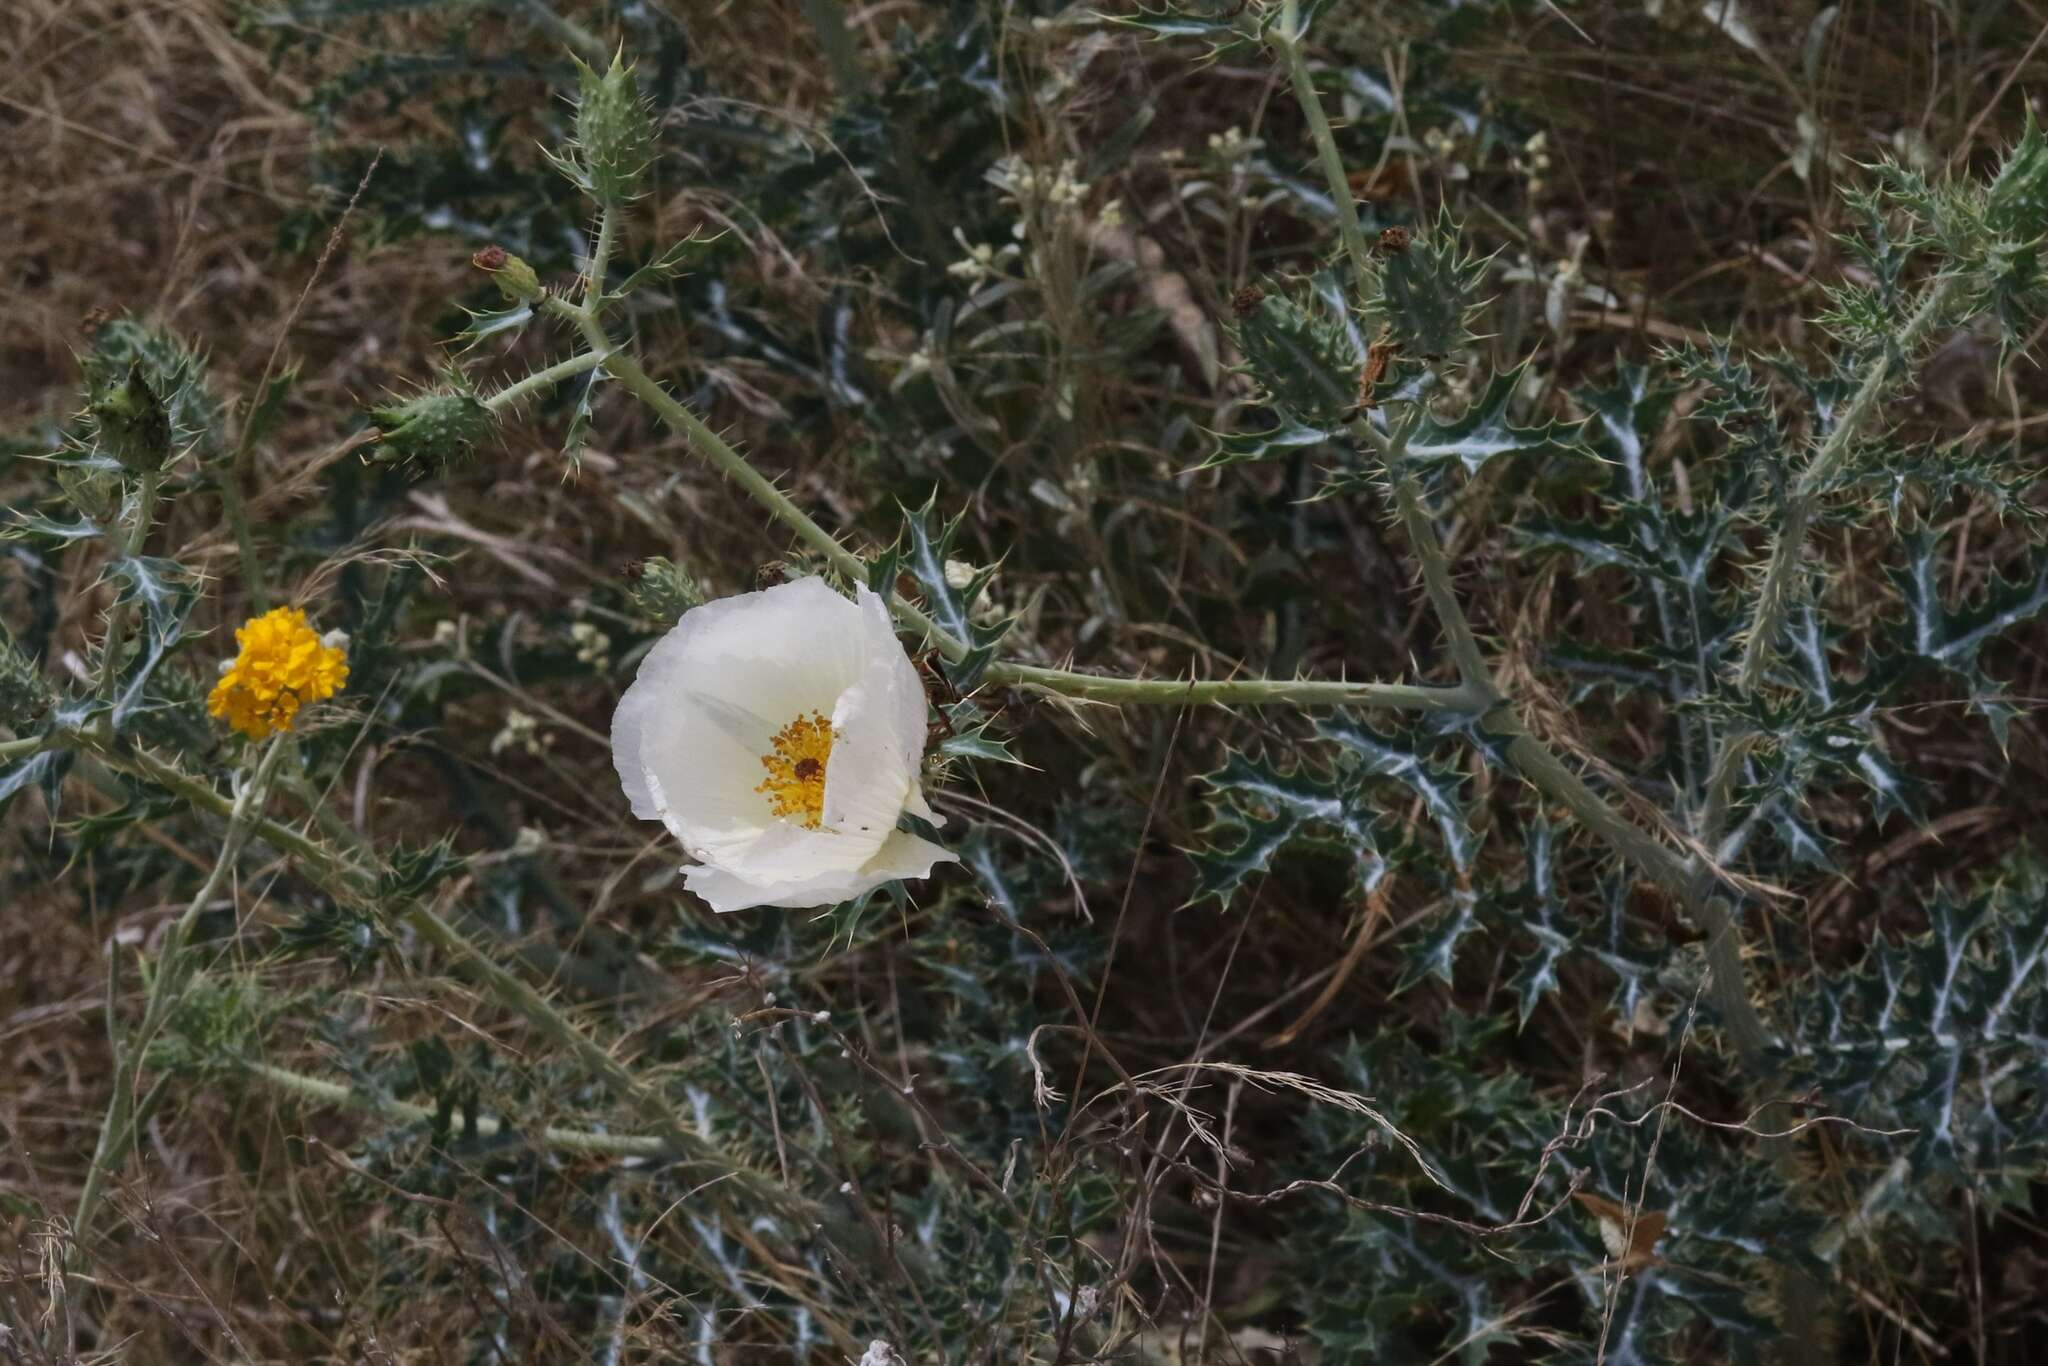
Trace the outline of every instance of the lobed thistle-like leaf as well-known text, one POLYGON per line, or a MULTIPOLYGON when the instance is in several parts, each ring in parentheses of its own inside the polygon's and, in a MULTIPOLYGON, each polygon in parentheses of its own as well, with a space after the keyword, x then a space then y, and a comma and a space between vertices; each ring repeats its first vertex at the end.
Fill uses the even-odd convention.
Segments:
POLYGON ((164 1030, 147 1045, 147 1062, 151 1069, 182 1072, 201 1078, 237 1075, 259 1054, 263 1027, 280 1006, 269 998, 260 980, 254 973, 200 974, 183 984, 164 1030))
MULTIPOLYGON (((1929 931, 1917 940, 1875 942, 1857 970, 1821 977, 1799 995, 1801 1027, 1787 1035, 1783 1052, 1798 1084, 1816 1087, 1829 1106, 1872 1127, 1908 1130, 1881 1142, 1903 1148, 1917 1174, 1979 1180, 1979 1190, 1996 1202, 2023 1194, 2012 1175, 2039 1170, 2048 1153, 2048 1078, 2039 1041, 2048 1026, 2048 886, 2037 869, 2024 866, 1992 890, 1963 900, 1940 891, 1925 907, 1929 931)), ((1929 1198, 1921 1186, 1909 1199, 1929 1198)))
POLYGON ((964 656, 943 666, 950 683, 961 692, 972 690, 993 657, 997 646, 1015 622, 1009 617, 991 621, 976 613, 973 607, 998 570, 993 564, 962 575, 948 568, 962 563, 950 554, 962 520, 957 517, 934 533, 930 523, 935 497, 918 509, 903 508, 908 552, 894 551, 878 562, 875 589, 885 593, 899 567, 913 576, 936 623, 968 647, 964 656))

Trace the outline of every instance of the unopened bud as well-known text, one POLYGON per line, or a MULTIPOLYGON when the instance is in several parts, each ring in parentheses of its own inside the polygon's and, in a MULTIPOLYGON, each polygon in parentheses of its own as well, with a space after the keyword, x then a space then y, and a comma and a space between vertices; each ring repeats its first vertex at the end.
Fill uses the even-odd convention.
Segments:
POLYGON ((52 693, 35 664, 4 632, 0 630, 0 721, 18 732, 25 732, 44 714, 53 699, 52 693))
POLYGON ((603 205, 616 206, 632 197, 639 178, 649 160, 653 137, 649 113, 639 96, 633 71, 615 55, 609 68, 602 73, 578 61, 582 81, 576 123, 581 168, 589 190, 603 205))
POLYGON ((507 299, 514 302, 535 302, 542 292, 537 275, 531 265, 497 245, 490 245, 475 253, 472 258, 473 265, 489 274, 507 299))
POLYGON ((492 432, 496 416, 467 389, 445 388, 426 391, 371 411, 371 416, 380 432, 373 458, 386 462, 417 461, 437 467, 469 459, 477 443, 492 432))
POLYGON ((685 571, 666 558, 652 557, 638 563, 627 575, 631 582, 630 595, 634 606, 640 614, 666 627, 672 626, 688 611, 704 602, 705 596, 692 577, 685 571))
POLYGON ((172 425, 166 404, 152 387, 140 361, 131 361, 124 371, 89 375, 89 410, 100 446, 128 469, 138 472, 161 469, 171 455, 172 425))

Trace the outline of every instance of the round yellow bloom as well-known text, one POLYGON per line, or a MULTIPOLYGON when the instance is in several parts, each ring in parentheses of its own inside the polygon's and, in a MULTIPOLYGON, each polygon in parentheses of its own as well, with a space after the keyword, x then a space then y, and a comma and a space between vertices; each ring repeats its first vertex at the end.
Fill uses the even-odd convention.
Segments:
POLYGON ((326 699, 342 688, 349 674, 344 650, 325 645, 301 609, 281 607, 251 619, 235 632, 240 651, 232 667, 221 676, 208 698, 209 711, 254 740, 291 728, 301 706, 326 699))

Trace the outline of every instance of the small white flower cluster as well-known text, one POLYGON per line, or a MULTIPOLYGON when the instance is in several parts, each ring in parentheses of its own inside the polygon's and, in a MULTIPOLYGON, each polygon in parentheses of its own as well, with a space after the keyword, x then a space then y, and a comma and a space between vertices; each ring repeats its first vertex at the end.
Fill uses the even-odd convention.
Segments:
POLYGON ((594 665, 598 671, 603 672, 609 668, 610 637, 594 624, 586 621, 571 624, 570 634, 577 647, 576 658, 579 663, 594 665))
POLYGON ((490 752, 494 757, 515 746, 530 756, 537 756, 554 743, 553 735, 539 731, 539 718, 513 707, 507 711, 503 725, 490 743, 490 752))
POLYGON ((1008 157, 995 162, 987 178, 1013 200, 1022 212, 1012 227, 1012 235, 1020 240, 1028 235, 1028 209, 1040 203, 1060 215, 1078 215, 1091 187, 1089 182, 1079 178, 1077 161, 1065 159, 1054 172, 1034 167, 1018 157, 1008 157))
POLYGON ((1422 135, 1422 150, 1428 153, 1431 164, 1436 167, 1436 173, 1446 180, 1471 180, 1472 168, 1466 165, 1461 146, 1465 139, 1468 130, 1454 123, 1447 127, 1430 129, 1422 135))
POLYGON ((1526 177, 1528 193, 1532 198, 1541 194, 1547 186, 1545 175, 1553 163, 1547 149, 1547 133, 1540 130, 1525 141, 1518 156, 1512 160, 1513 169, 1526 177))
POLYGON ((1262 140, 1246 136, 1239 127, 1232 125, 1220 134, 1211 134, 1206 141, 1209 151, 1223 161, 1233 162, 1242 161, 1265 145, 1262 140))

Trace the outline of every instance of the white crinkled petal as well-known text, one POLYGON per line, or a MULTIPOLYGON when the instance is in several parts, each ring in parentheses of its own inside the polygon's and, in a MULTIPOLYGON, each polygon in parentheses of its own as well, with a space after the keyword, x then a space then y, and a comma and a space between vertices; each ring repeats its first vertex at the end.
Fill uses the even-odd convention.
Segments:
POLYGON ((922 679, 895 635, 882 599, 863 586, 850 602, 815 578, 693 608, 645 657, 613 720, 614 763, 636 817, 662 820, 700 867, 684 869, 686 885, 721 911, 757 906, 828 906, 897 878, 927 876, 933 863, 954 857, 940 847, 894 829, 903 810, 935 821, 918 785, 927 717, 922 679), (836 734, 826 776, 824 828, 812 831, 775 816, 758 788, 775 733, 812 712, 830 718, 836 734))
POLYGON ((683 871, 685 886, 719 913, 763 907, 805 908, 835 905, 891 881, 926 878, 935 863, 957 861, 957 856, 937 845, 910 834, 895 831, 867 863, 849 873, 817 876, 812 878, 758 881, 713 867, 686 867, 683 871))
POLYGON ((865 663, 865 634, 859 610, 817 579, 807 579, 750 594, 738 595, 693 609, 649 651, 615 713, 612 735, 615 769, 637 817, 663 820, 687 847, 723 842, 772 822, 766 801, 753 791, 763 776, 759 761, 774 733, 796 717, 814 711, 830 717, 840 694, 859 679, 865 663))
POLYGON ((923 679, 898 638, 883 599, 863 586, 858 595, 871 662, 863 684, 887 697, 886 712, 894 749, 900 758, 909 781, 903 808, 938 827, 945 819, 932 811, 924 799, 919 779, 928 733, 928 705, 923 679))

